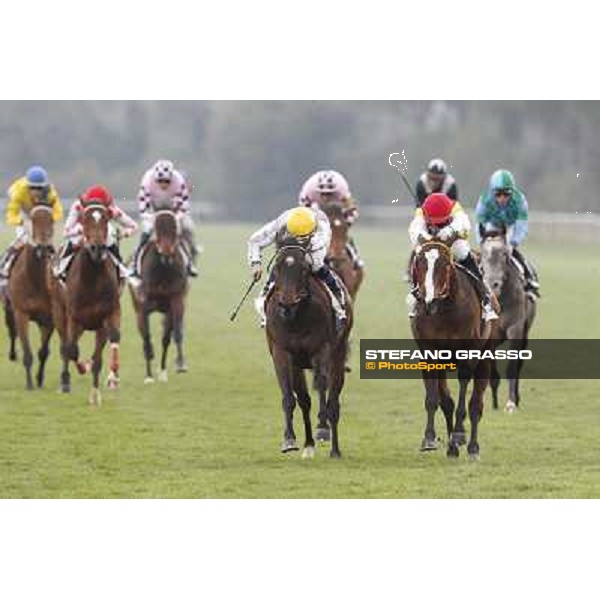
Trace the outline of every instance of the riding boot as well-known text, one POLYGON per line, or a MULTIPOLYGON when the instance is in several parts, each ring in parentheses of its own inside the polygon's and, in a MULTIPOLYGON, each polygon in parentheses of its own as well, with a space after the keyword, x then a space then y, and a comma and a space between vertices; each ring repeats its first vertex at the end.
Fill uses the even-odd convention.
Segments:
POLYGON ((126 266, 123 262, 121 257, 120 250, 117 244, 113 244, 108 247, 108 251, 111 256, 113 261, 117 267, 119 276, 120 279, 124 279, 131 280, 134 285, 136 285, 138 280, 134 277, 131 269, 126 266))
POLYGON ((418 287, 413 283, 406 298, 406 302, 408 306, 408 317, 413 318, 416 314, 416 309, 418 301, 418 287))
POLYGON ((0 279, 7 280, 10 274, 10 271, 16 255, 17 250, 14 244, 10 245, 2 257, 0 265, 0 279))
POLYGON ((533 270, 528 262, 516 246, 512 246, 512 255, 522 268, 525 280, 525 291, 534 295, 535 296, 540 297, 539 287, 539 283, 537 280, 537 274, 533 270))
POLYGON ((140 280, 140 275, 138 271, 138 265, 139 259, 146 245, 151 237, 151 233, 147 232, 142 232, 137 246, 134 252, 132 263, 132 269, 130 277, 134 279, 140 280))
POLYGON ((356 270, 364 268, 364 262, 360 255, 359 249, 354 239, 349 237, 346 247, 348 253, 353 262, 354 269, 356 270))
POLYGON ((54 276, 59 279, 63 279, 65 276, 73 254, 75 249, 74 245, 72 241, 68 241, 62 248, 60 254, 56 258, 54 266, 52 267, 52 271, 54 276))
POLYGON ((483 311, 483 320, 488 321, 498 319, 498 316, 492 306, 490 293, 483 280, 483 277, 475 260, 471 253, 469 253, 466 258, 458 263, 471 274, 475 283, 475 289, 479 297, 483 311))
POLYGON ((188 276, 193 277, 198 277, 199 273, 195 265, 195 258, 197 255, 197 251, 194 245, 190 243, 180 243, 179 245, 184 256, 186 264, 186 269, 188 276))
POLYGON ((339 285, 330 268, 324 264, 315 274, 319 279, 325 283, 331 294, 332 303, 336 319, 336 327, 338 330, 342 328, 347 318, 345 307, 345 300, 344 293, 339 285))

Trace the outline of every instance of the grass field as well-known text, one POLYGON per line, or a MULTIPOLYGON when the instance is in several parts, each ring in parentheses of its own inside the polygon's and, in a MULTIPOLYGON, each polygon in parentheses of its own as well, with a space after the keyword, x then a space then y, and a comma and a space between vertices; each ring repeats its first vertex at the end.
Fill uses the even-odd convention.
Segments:
MULTIPOLYGON (((301 461, 299 454, 281 455, 282 417, 279 394, 262 330, 258 330, 251 301, 233 325, 227 319, 246 284, 245 241, 252 226, 205 226, 200 237, 205 247, 201 278, 194 282, 188 305, 185 346, 190 373, 170 376, 170 382, 144 386, 141 341, 134 325, 129 294, 123 295, 122 386, 118 392, 104 392, 104 404, 99 410, 88 407, 89 379, 75 375, 72 395, 58 394, 58 347, 55 338, 45 390, 25 393, 23 366, 8 362, 5 327, 0 329, 0 497, 600 497, 599 410, 597 381, 523 381, 522 409, 515 415, 492 411, 489 396, 480 432, 481 462, 468 462, 464 448, 459 461, 449 461, 443 451, 421 455, 418 450, 424 427, 423 391, 420 381, 360 381, 357 370, 357 354, 342 397, 341 446, 344 459, 331 462, 326 447, 319 447, 314 461, 301 461)), ((533 337, 558 338, 600 337, 600 321, 597 316, 600 270, 597 245, 530 244, 527 251, 539 264, 543 290, 533 337)), ((368 265, 367 279, 359 297, 354 337, 409 337, 404 299, 407 291, 398 274, 406 259, 406 237, 403 231, 362 228, 356 232, 368 265)), ((159 321, 153 320, 155 347, 159 346, 159 321)), ((301 414, 296 412, 296 430, 301 442, 301 414)))

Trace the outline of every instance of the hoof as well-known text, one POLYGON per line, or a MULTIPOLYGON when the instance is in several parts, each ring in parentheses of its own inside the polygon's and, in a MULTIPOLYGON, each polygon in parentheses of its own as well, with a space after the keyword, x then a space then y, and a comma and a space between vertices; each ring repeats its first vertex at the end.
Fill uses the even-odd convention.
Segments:
POLYGON ((92 388, 91 393, 90 391, 89 401, 90 405, 95 406, 100 406, 102 401, 101 396, 101 394, 99 388, 92 388))
POLYGON ((476 452, 469 452, 468 455, 468 459, 471 461, 476 462, 480 460, 480 455, 478 451, 476 452))
POLYGON ((453 443, 457 445, 458 446, 465 445, 467 441, 466 433, 464 431, 461 431, 457 432, 453 432, 451 438, 453 443))
POLYGON ((13 362, 17 361, 17 353, 15 352, 10 352, 9 355, 9 361, 13 362))
POLYGON ((176 367, 176 373, 180 374, 182 373, 186 373, 188 372, 188 368, 186 364, 184 363, 180 364, 177 364, 176 367))
POLYGON ((119 388, 119 384, 120 382, 119 378, 114 372, 110 372, 107 378, 107 388, 110 390, 116 390, 119 388))
POLYGON ((281 449, 281 453, 286 453, 299 450, 299 447, 295 439, 287 439, 282 442, 281 449))
POLYGON ((32 383, 27 383, 25 387, 25 390, 28 391, 33 391, 34 389, 34 387, 32 383))
POLYGON ((325 443, 330 441, 331 437, 331 433, 329 428, 318 428, 316 431, 316 441, 319 442, 325 443))
POLYGON ((458 458, 459 456, 459 449, 458 445, 453 444, 449 444, 447 450, 446 454, 448 458, 458 458))
POLYGON ((437 450, 439 446, 438 440, 437 439, 433 439, 423 438, 421 446, 421 450, 422 452, 433 451, 437 450))
POLYGON ((517 408, 516 404, 512 401, 508 400, 505 406, 505 412, 509 413, 510 414, 514 413, 517 409, 517 408))
POLYGON ((313 446, 306 446, 303 450, 301 455, 302 459, 313 459, 315 456, 315 447, 313 446))
POLYGON ((76 366, 77 370, 80 375, 84 375, 89 373, 91 370, 91 361, 87 360, 89 361, 77 361, 76 366))
POLYGON ((168 372, 165 370, 161 370, 158 375, 158 381, 164 383, 168 382, 168 372))
POLYGON ((59 390, 59 392, 64 394, 68 394, 71 392, 71 388, 70 384, 62 384, 59 390))
POLYGON ((339 450, 335 451, 336 450, 331 450, 330 453, 330 458, 333 459, 341 459, 341 453, 339 450))
POLYGON ((469 460, 479 460, 479 446, 476 442, 475 444, 469 444, 468 448, 467 448, 469 460))
POLYGON ((144 384, 153 384, 155 381, 153 377, 150 377, 148 376, 144 378, 144 384))

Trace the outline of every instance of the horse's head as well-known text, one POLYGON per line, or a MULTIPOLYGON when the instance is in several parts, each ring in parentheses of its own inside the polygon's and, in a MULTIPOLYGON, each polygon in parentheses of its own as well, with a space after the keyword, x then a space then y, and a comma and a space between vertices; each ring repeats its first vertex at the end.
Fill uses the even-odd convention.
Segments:
POLYGON ((175 212, 168 210, 161 210, 156 213, 155 218, 154 225, 157 251, 162 262, 168 264, 173 264, 176 256, 179 237, 179 226, 175 212))
POLYGON ((84 246, 91 258, 95 262, 99 262, 105 258, 106 254, 110 216, 107 207, 101 204, 91 203, 84 207, 82 219, 82 223, 84 246))
POLYGON ((331 227, 332 235, 329 253, 332 256, 339 256, 344 254, 348 237, 348 232, 349 226, 347 222, 342 203, 334 201, 325 204, 321 207, 328 217, 331 227))
POLYGON ((454 264, 451 252, 447 244, 437 241, 427 241, 417 248, 415 253, 414 274, 414 279, 419 291, 420 297, 424 300, 427 311, 434 301, 444 299, 449 296, 451 289, 452 274, 454 269, 454 264))
POLYGON ((47 257, 53 253, 53 243, 54 223, 51 206, 45 203, 38 203, 30 210, 29 215, 32 226, 32 240, 35 247, 36 254, 39 258, 43 258, 47 257))
POLYGON ((500 233, 493 235, 489 233, 483 237, 480 248, 481 260, 481 269, 485 281, 496 294, 500 293, 507 274, 507 269, 510 258, 510 250, 507 244, 504 234, 500 233))
POLYGON ((281 246, 276 256, 274 268, 275 272, 275 285, 273 295, 278 307, 279 313, 285 320, 291 320, 295 317, 300 306, 309 296, 309 279, 311 271, 311 267, 309 255, 303 246, 296 244, 281 246))

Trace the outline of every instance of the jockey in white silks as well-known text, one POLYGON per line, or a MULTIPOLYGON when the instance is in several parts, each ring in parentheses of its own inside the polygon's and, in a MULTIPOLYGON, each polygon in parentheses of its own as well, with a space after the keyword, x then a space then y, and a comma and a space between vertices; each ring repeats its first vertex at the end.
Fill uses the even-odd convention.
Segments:
POLYGON ((138 198, 138 203, 142 226, 142 233, 133 258, 133 276, 139 279, 139 260, 146 245, 150 239, 154 228, 154 221, 155 213, 161 210, 170 210, 174 212, 184 238, 187 244, 181 244, 180 248, 186 262, 188 275, 197 278, 198 272, 194 263, 197 253, 193 232, 194 224, 191 217, 190 202, 190 192, 186 179, 179 171, 175 169, 172 162, 167 160, 160 160, 142 176, 138 198))
MULTIPOLYGON (((262 250, 275 242, 278 234, 283 233, 296 239, 301 242, 308 242, 308 254, 311 262, 313 274, 325 283, 330 295, 332 304, 336 318, 336 325, 339 329, 347 318, 345 308, 345 294, 336 277, 325 262, 325 258, 331 241, 331 230, 328 218, 317 206, 311 208, 305 207, 298 207, 287 210, 274 220, 269 222, 252 234, 248 242, 248 262, 253 274, 255 282, 261 278, 263 270, 262 263, 262 250)), ((266 297, 274 282, 274 276, 272 271, 261 293, 255 301, 255 307, 261 318, 261 326, 265 326, 266 318, 264 305, 266 297)))

